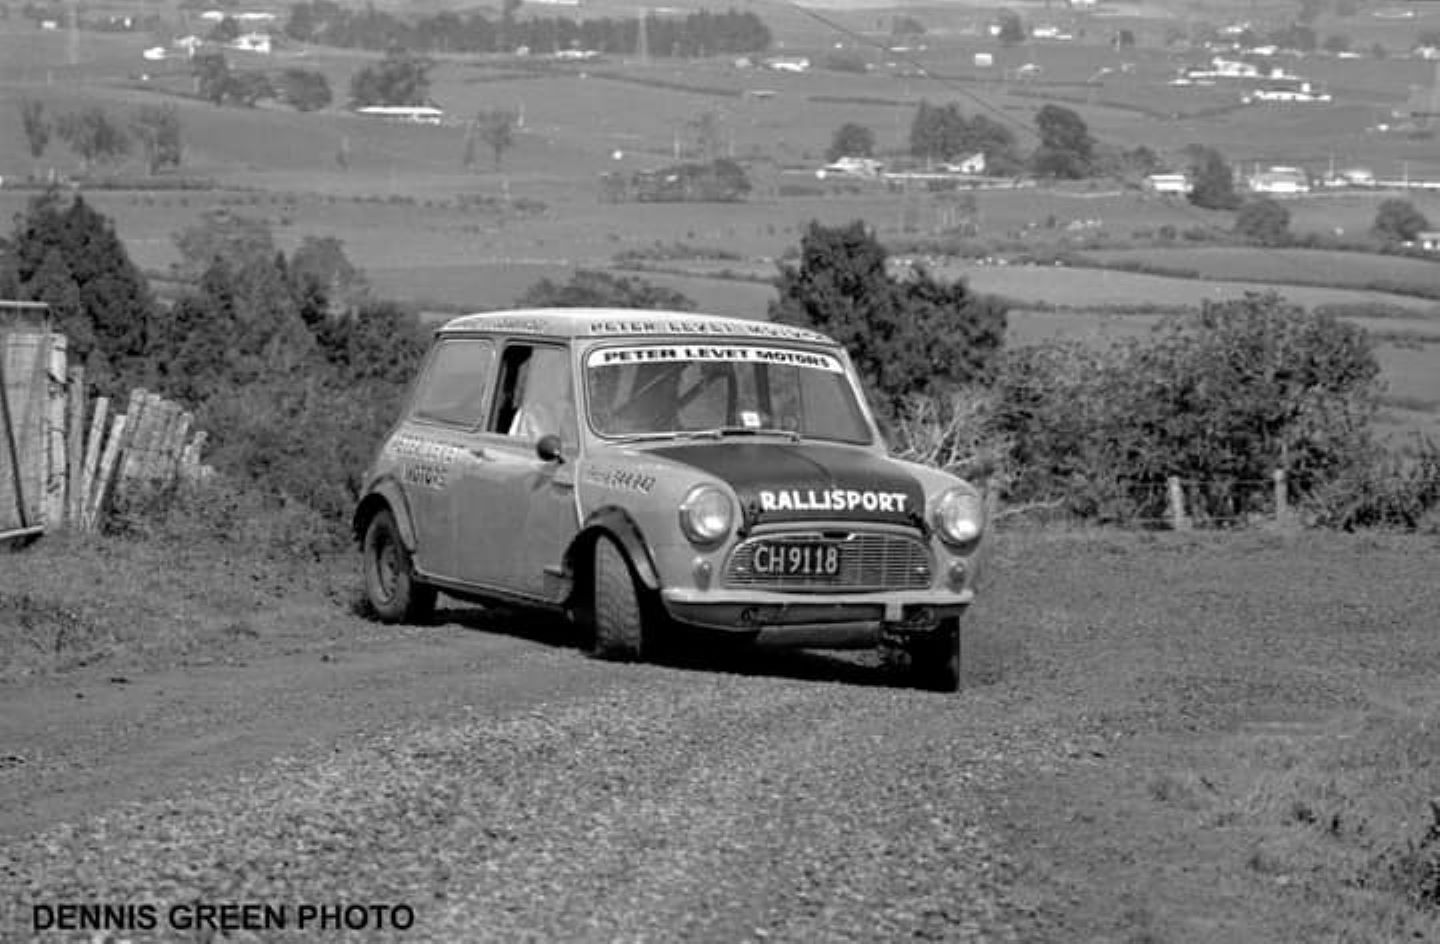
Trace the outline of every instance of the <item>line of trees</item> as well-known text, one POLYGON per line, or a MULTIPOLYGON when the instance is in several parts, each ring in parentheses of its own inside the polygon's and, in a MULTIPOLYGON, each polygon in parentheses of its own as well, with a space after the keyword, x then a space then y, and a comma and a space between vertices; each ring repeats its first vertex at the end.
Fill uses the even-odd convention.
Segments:
MULTIPOLYGON (((1127 150, 1108 149, 1095 141, 1078 112, 1050 103, 1037 110, 1034 121, 1039 144, 1029 155, 1024 154, 1010 125, 980 112, 967 117, 955 103, 937 105, 923 100, 917 107, 909 130, 908 149, 913 158, 929 162, 957 162, 978 153, 984 154, 987 176, 1013 176, 1027 171, 1038 176, 1061 179, 1079 179, 1098 175, 1135 176, 1152 172, 1159 163, 1155 153, 1142 146, 1127 150)), ((840 153, 859 138, 852 130, 844 143, 837 134, 831 150, 840 153)))
POLYGON ((120 160, 127 156, 137 141, 143 153, 148 172, 153 175, 180 165, 183 155, 180 119, 175 105, 145 105, 132 112, 127 126, 117 122, 102 106, 92 106, 51 118, 43 101, 26 98, 19 103, 29 153, 37 165, 36 177, 43 176, 37 169, 54 137, 62 141, 81 158, 83 171, 88 173, 95 165, 120 160))
MULTIPOLYGON (((522 46, 535 53, 551 53, 576 47, 617 55, 635 54, 639 48, 639 25, 635 18, 598 18, 581 20, 559 17, 514 18, 519 2, 506 3, 498 20, 478 13, 463 14, 451 11, 415 18, 401 18, 370 6, 360 9, 344 7, 332 0, 293 4, 284 34, 299 41, 340 47, 385 50, 396 46, 421 52, 509 53, 522 46)), ((755 13, 731 10, 720 14, 701 9, 681 17, 647 15, 645 25, 647 48, 655 55, 683 57, 764 52, 772 43, 771 31, 755 13)))

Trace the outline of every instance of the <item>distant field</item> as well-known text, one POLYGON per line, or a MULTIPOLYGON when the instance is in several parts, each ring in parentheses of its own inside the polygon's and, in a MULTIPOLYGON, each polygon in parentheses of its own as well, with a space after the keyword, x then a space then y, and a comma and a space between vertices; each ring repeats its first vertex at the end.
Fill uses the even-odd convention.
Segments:
POLYGON ((1083 257, 1107 264, 1136 263, 1197 272, 1201 278, 1274 280, 1297 284, 1327 283, 1361 286, 1379 282, 1424 286, 1440 290, 1440 257, 1433 261, 1365 253, 1296 249, 1268 249, 1261 251, 1248 247, 1154 247, 1145 249, 1084 251, 1083 257))
POLYGON ((1352 304, 1379 303, 1402 306, 1440 318, 1440 303, 1382 292, 1297 285, 1278 286, 1235 279, 1206 281, 1170 278, 1125 272, 1059 267, 997 266, 949 266, 938 270, 938 274, 966 278, 976 290, 998 294, 1023 302, 1078 308, 1148 305, 1167 307, 1199 304, 1203 299, 1220 300, 1237 297, 1248 291, 1279 291, 1293 302, 1309 307, 1325 304, 1352 304))

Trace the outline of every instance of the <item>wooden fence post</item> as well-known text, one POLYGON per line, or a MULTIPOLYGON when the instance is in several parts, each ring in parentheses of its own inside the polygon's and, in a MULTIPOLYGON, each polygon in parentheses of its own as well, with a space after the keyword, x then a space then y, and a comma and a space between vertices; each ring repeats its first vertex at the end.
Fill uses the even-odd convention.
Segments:
POLYGON ((1168 496, 1168 511, 1171 525, 1174 530, 1188 530, 1190 524, 1185 512, 1185 505, 1184 492, 1180 478, 1175 476, 1167 478, 1168 496))
POLYGON ((68 341, 64 334, 51 334, 46 366, 46 381, 40 391, 45 400, 43 449, 44 487, 44 519, 49 526, 58 528, 64 523, 66 515, 67 449, 66 421, 68 402, 68 341))
POLYGON ((1284 468, 1280 468, 1273 471, 1273 484, 1275 508, 1275 519, 1277 524, 1284 525, 1289 521, 1289 512, 1287 474, 1284 468))
POLYGON ((114 417, 112 428, 104 450, 96 476, 94 488, 86 514, 86 522, 87 530, 94 530, 98 525, 100 514, 103 508, 112 475, 115 471, 116 461, 127 427, 127 414, 119 414, 114 417))
POLYGON ((89 510, 94 488, 108 415, 110 401, 109 397, 99 397, 96 402, 85 451, 85 458, 80 478, 80 507, 78 523, 81 530, 90 530, 90 517, 89 510))
POLYGON ((68 526, 76 529, 80 528, 83 505, 84 487, 83 465, 84 453, 85 370, 82 364, 77 364, 70 371, 68 387, 68 410, 66 436, 66 521, 68 526))

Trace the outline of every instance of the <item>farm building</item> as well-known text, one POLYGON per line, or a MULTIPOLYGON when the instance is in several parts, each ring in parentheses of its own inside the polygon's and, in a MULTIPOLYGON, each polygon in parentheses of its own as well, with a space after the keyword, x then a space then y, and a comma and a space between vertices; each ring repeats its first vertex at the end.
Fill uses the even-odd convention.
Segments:
POLYGON ((1259 103, 1329 103, 1332 99, 1331 95, 1315 87, 1309 82, 1300 82, 1296 84, 1271 84, 1257 89, 1241 97, 1245 104, 1259 103))
POLYGON ((1440 231, 1422 231, 1417 234, 1414 242, 1417 247, 1426 251, 1440 253, 1440 231))
POLYGON ((1193 186, 1187 174, 1183 173, 1155 173, 1147 176, 1144 185, 1145 189, 1153 193, 1161 195, 1173 195, 1186 196, 1192 192, 1193 186))
POLYGON ((1301 168, 1282 166, 1273 166, 1264 171, 1258 171, 1249 177, 1248 184, 1252 192, 1279 195, 1307 193, 1311 190, 1308 176, 1301 168))
POLYGON ((443 111, 437 107, 429 106, 366 106, 356 110, 357 114, 372 117, 376 117, 427 124, 441 124, 443 117, 443 111))

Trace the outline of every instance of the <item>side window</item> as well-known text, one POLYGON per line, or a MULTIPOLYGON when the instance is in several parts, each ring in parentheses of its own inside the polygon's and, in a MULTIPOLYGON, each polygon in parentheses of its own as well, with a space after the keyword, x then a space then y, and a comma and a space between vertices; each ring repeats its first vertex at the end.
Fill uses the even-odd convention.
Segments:
POLYGON ((550 432, 559 435, 565 444, 574 444, 579 440, 574 407, 569 351, 564 348, 523 344, 514 344, 506 346, 501 362, 497 404, 490 431, 533 441, 550 432))
POLYGON ((441 340, 430 358, 416 392, 413 415, 425 420, 471 428, 478 428, 486 417, 495 358, 495 344, 489 339, 460 339, 441 340))

